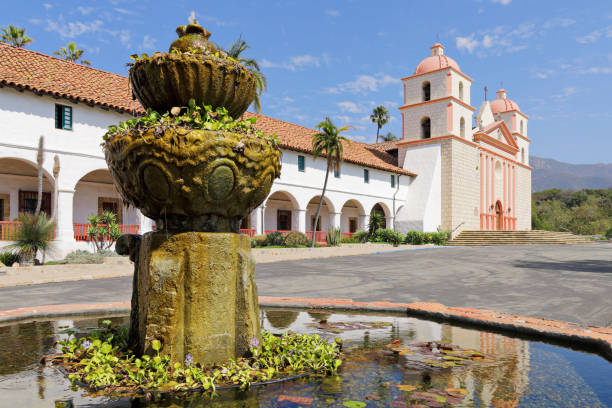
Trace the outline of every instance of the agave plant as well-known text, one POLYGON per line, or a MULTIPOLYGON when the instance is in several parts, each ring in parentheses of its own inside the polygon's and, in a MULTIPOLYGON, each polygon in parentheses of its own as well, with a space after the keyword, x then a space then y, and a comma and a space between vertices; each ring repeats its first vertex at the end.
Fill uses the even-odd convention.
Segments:
POLYGON ((19 256, 19 261, 21 265, 33 265, 36 254, 40 251, 44 257, 45 253, 51 249, 51 242, 55 226, 55 222, 48 219, 47 215, 43 211, 37 215, 25 213, 19 214, 18 220, 21 224, 21 228, 17 232, 15 238, 15 243, 10 245, 10 248, 16 250, 19 256))

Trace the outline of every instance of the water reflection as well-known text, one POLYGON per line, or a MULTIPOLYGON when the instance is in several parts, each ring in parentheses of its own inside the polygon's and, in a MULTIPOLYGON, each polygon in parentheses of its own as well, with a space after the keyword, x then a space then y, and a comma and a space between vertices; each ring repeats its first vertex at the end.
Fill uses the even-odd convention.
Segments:
MULTIPOLYGON (((583 366, 588 363, 589 373, 597 372, 597 378, 612 379, 612 365, 598 357, 539 343, 534 343, 491 333, 461 328, 402 316, 361 314, 363 315, 275 310, 264 311, 263 327, 270 331, 316 332, 323 336, 343 337, 345 346, 344 364, 339 376, 319 377, 254 388, 248 392, 224 391, 212 400, 208 394, 159 395, 132 399, 88 396, 81 390, 71 390, 68 381, 53 368, 37 365, 42 356, 53 351, 54 339, 67 336, 66 329, 79 331, 99 326, 104 318, 23 323, 0 327, 0 406, 48 407, 55 401, 70 401, 76 406, 152 407, 287 407, 308 406, 342 407, 345 400, 365 401, 369 407, 404 406, 416 405, 419 401, 411 399, 414 393, 402 390, 394 384, 415 385, 422 391, 461 389, 467 391, 459 407, 526 407, 535 406, 602 407, 612 404, 612 396, 609 391, 612 381, 592 381, 593 376, 585 376, 583 366), (381 349, 395 340, 404 345, 430 341, 453 344, 463 349, 482 352, 489 360, 451 369, 415 368, 404 356, 382 354, 381 349), (335 324, 330 327, 368 327, 336 333, 325 332, 318 323, 324 320, 335 324)), ((127 323, 127 317, 113 318, 116 323, 127 323)))

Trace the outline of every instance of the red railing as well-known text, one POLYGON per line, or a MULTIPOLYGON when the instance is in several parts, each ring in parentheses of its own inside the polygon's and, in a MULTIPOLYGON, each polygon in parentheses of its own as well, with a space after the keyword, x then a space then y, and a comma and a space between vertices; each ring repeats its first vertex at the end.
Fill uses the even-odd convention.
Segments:
MULTIPOLYGON (((91 237, 87 233, 88 227, 89 229, 89 224, 85 223, 73 223, 74 233, 74 237, 76 241, 92 241, 91 237)), ((120 224, 119 228, 122 234, 138 234, 140 226, 138 225, 126 225, 120 224)), ((105 240, 110 240, 110 236, 106 236, 105 240)))
MULTIPOLYGON (((21 223, 17 221, 0 221, 0 241, 11 241, 15 240, 16 235, 21 227, 21 223)), ((56 232, 54 228, 51 232, 51 240, 55 239, 56 232)))
MULTIPOLYGON (((322 243, 327 243, 326 237, 327 235, 328 234, 324 231, 316 231, 315 238, 315 242, 322 243)), ((312 239, 312 235, 313 231, 306 231, 306 235, 307 235, 309 239, 312 239)))
POLYGON ((266 230, 265 229, 264 234, 269 234, 275 232, 281 232, 283 236, 287 235, 288 233, 293 232, 290 230, 266 230))
POLYGON ((240 233, 248 235, 250 237, 251 237, 255 236, 256 232, 256 230, 254 229, 240 229, 240 233))

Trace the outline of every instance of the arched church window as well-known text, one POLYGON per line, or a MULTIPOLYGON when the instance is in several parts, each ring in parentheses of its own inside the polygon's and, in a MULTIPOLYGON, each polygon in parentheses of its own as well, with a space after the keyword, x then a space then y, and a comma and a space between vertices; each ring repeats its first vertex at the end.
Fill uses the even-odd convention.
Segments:
POLYGON ((431 98, 431 85, 429 81, 425 81, 422 86, 422 93, 423 101, 429 101, 431 98))
POLYGON ((465 138, 465 119, 462 117, 461 116, 460 123, 460 136, 463 138, 465 138))
POLYGON ((463 83, 464 82, 460 81, 459 86, 459 99, 463 101, 463 83))
POLYGON ((523 147, 521 150, 521 162, 524 163, 525 163, 525 150, 523 147))
POLYGON ((423 139, 427 139, 431 137, 431 121, 429 117, 425 117, 421 119, 421 138, 423 139))
POLYGON ((521 119, 520 124, 520 134, 523 135, 524 135, 523 130, 524 130, 523 126, 523 122, 521 119))

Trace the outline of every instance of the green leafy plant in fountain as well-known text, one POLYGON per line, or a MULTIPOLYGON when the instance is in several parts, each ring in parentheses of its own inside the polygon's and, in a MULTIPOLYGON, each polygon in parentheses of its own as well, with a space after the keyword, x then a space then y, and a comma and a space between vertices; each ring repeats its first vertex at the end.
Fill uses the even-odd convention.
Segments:
POLYGON ((342 233, 340 228, 329 228, 327 232, 326 237, 326 241, 328 245, 333 246, 337 246, 340 244, 342 237, 342 233))
POLYGON ((88 218, 89 225, 87 230, 87 234, 96 248, 96 251, 106 250, 111 247, 116 240, 121 236, 121 232, 119 226, 116 221, 116 214, 110 211, 104 211, 102 215, 91 214, 88 218))
POLYGON ((101 329, 93 332, 88 337, 75 337, 71 332, 69 338, 58 343, 61 354, 54 357, 54 363, 63 366, 72 382, 82 384, 93 390, 103 389, 107 392, 136 392, 140 390, 173 390, 202 389, 214 392, 218 386, 237 386, 244 389, 249 387, 251 383, 266 381, 303 373, 335 374, 341 365, 340 340, 330 343, 316 335, 285 333, 279 336, 263 331, 261 343, 256 339, 251 339, 250 346, 251 357, 232 359, 224 363, 205 367, 193 361, 189 353, 184 362, 172 364, 167 356, 161 354, 163 346, 158 340, 152 340, 151 347, 154 353, 137 358, 127 350, 128 333, 126 328, 112 326, 111 321, 104 321, 101 329))
POLYGON ((174 107, 168 112, 161 114, 149 108, 146 115, 122 122, 117 126, 110 126, 107 133, 103 137, 104 141, 116 135, 121 135, 135 129, 143 133, 150 129, 155 129, 155 135, 161 138, 167 129, 176 129, 181 128, 217 131, 226 131, 253 136, 270 140, 277 144, 277 135, 267 135, 254 127, 257 118, 253 117, 243 120, 234 120, 225 108, 220 107, 213 111, 210 105, 198 106, 194 99, 190 99, 187 107, 174 107))
POLYGON ((15 235, 15 243, 6 247, 10 250, 14 250, 18 253, 20 265, 31 265, 34 261, 36 254, 40 251, 44 256, 47 251, 51 249, 51 242, 55 226, 55 222, 51 221, 43 211, 39 215, 24 213, 18 215, 18 220, 21 224, 15 235))

